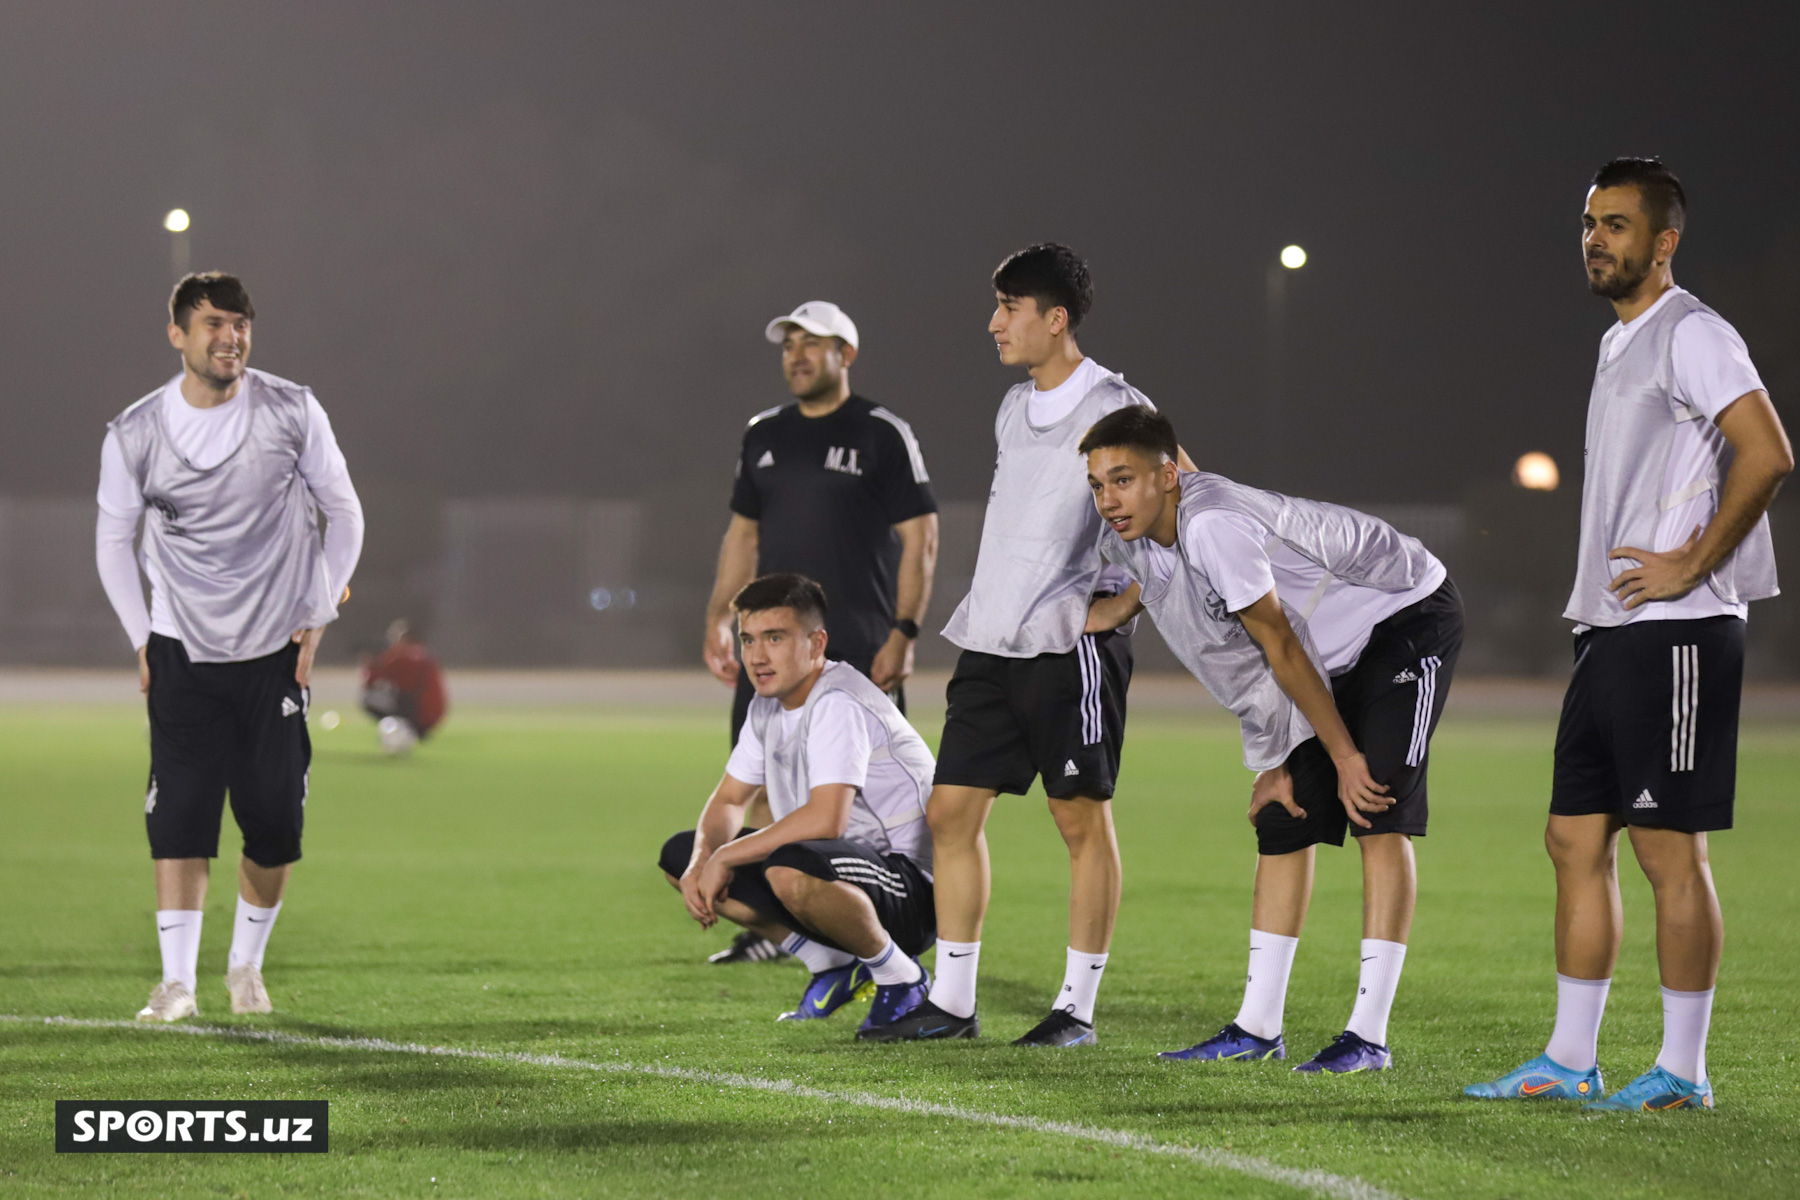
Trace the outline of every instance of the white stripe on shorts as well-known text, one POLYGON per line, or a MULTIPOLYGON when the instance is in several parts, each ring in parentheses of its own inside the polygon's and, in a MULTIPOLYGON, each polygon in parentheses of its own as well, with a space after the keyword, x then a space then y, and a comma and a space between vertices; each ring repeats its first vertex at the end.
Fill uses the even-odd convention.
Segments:
POLYGON ((1420 660, 1420 676, 1417 682, 1414 723, 1406 763, 1410 767, 1419 766, 1428 751, 1431 719, 1435 701, 1435 674, 1442 660, 1434 655, 1420 660))
POLYGON ((1078 642, 1077 651, 1082 673, 1082 697, 1081 702, 1083 745, 1093 745, 1102 741, 1101 672, 1094 635, 1086 634, 1078 642))
POLYGON ((1694 770, 1699 677, 1698 644, 1672 646, 1672 699, 1671 772, 1694 770))

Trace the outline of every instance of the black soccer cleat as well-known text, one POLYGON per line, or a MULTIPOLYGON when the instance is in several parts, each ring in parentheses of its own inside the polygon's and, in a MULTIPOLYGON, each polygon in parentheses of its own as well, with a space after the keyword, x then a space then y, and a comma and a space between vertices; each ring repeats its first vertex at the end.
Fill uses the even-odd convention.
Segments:
POLYGON ((791 956, 785 950, 752 931, 744 930, 735 936, 728 947, 709 956, 707 962, 715 964, 726 964, 750 962, 771 962, 791 956))
POLYGON ((1056 1009, 1031 1030, 1010 1044, 1019 1047, 1041 1047, 1064 1048, 1098 1043, 1094 1024, 1078 1019, 1066 1010, 1056 1009))
POLYGON ((893 1042, 909 1040, 934 1040, 969 1039, 977 1037, 980 1031, 978 1013, 963 1018, 946 1012, 927 999, 915 1009, 890 1024, 874 1026, 859 1030, 856 1035, 858 1040, 878 1042, 893 1042))

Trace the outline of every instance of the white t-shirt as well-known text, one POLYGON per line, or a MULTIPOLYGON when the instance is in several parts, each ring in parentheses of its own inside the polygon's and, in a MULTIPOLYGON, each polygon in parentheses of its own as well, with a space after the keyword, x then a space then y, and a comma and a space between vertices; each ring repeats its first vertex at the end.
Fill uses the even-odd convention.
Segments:
MULTIPOLYGON (((1749 357, 1745 343, 1730 324, 1708 312, 1694 311, 1680 321, 1672 337, 1671 360, 1674 399, 1700 412, 1705 419, 1677 423, 1662 492, 1671 495, 1706 477, 1711 464, 1727 444, 1715 421, 1734 400, 1765 387, 1749 357)), ((1650 601, 1626 613, 1624 623, 1664 619, 1692 619, 1723 615, 1747 618, 1747 603, 1726 603, 1703 581, 1687 595, 1676 601, 1650 601)), ((1710 488, 1661 513, 1650 550, 1663 553, 1684 544, 1696 526, 1705 527, 1716 513, 1718 496, 1710 488)), ((1611 362, 1629 345, 1646 319, 1684 289, 1673 287, 1630 323, 1616 323, 1601 339, 1601 362, 1611 362)), ((1626 570, 1631 560, 1614 560, 1618 571, 1626 570)))
POLYGON ((1028 399, 1028 420, 1034 426, 1043 428, 1056 424, 1068 416, 1086 395, 1108 372, 1092 359, 1084 357, 1066 381, 1047 391, 1034 388, 1028 399))
MULTIPOLYGON (((97 560, 102 583, 134 647, 143 646, 151 631, 172 638, 180 637, 161 581, 148 561, 143 565, 151 586, 151 602, 146 613, 137 574, 138 563, 131 546, 146 503, 114 433, 109 430, 104 440, 98 493, 97 560)), ((328 521, 323 550, 333 597, 339 595, 353 573, 362 545, 364 517, 342 453, 323 408, 309 393, 307 434, 297 467, 328 521)), ((157 402, 173 447, 188 463, 204 471, 218 466, 241 445, 248 432, 247 383, 229 402, 207 409, 194 407, 181 395, 179 375, 164 388, 157 402)))
MULTIPOLYGON (((838 690, 825 693, 814 703, 807 743, 808 789, 834 783, 856 787, 876 812, 891 812, 919 802, 919 785, 891 753, 888 732, 881 722, 850 696, 838 690)), ((766 782, 764 748, 755 733, 753 723, 746 720, 726 767, 726 774, 746 784, 760 785, 766 782)), ((921 815, 921 820, 888 829, 892 851, 919 860, 928 829, 921 815)), ((780 710, 780 735, 784 743, 796 730, 804 707, 780 710)), ((793 810, 783 811, 770 793, 771 814, 777 821, 793 810)))
MULTIPOLYGON (((1325 572, 1321 567, 1285 545, 1267 548, 1273 532, 1250 516, 1230 510, 1210 509, 1195 514, 1181 534, 1188 559, 1208 578, 1230 612, 1237 613, 1274 590, 1282 601, 1298 611, 1304 609, 1325 572)), ((1425 577, 1417 587, 1405 592, 1388 592, 1331 578, 1306 623, 1326 670, 1335 677, 1353 668, 1376 624, 1406 607, 1431 595, 1444 583, 1447 572, 1434 556, 1425 577)), ((1165 582, 1171 576, 1178 561, 1174 551, 1145 538, 1152 567, 1165 582)))

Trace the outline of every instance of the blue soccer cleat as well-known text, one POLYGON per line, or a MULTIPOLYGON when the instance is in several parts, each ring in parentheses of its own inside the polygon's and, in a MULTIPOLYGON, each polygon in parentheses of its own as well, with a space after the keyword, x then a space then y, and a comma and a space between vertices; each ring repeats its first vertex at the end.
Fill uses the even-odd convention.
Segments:
POLYGON ((1240 1061, 1283 1060, 1286 1056, 1284 1040, 1279 1034, 1272 1038, 1261 1038, 1249 1033, 1233 1022, 1209 1039, 1183 1050, 1160 1052, 1158 1058, 1175 1061, 1240 1061))
POLYGON ((1611 1096, 1583 1105, 1584 1111, 1608 1111, 1645 1112, 1685 1109, 1713 1111, 1715 1106, 1713 1091, 1709 1081, 1694 1083, 1681 1079, 1659 1065, 1633 1080, 1611 1096))
POLYGON ((812 976, 796 1010, 781 1014, 777 1021, 797 1021, 823 1019, 830 1016, 864 990, 873 986, 868 970, 859 960, 846 965, 818 973, 812 976))
POLYGON ((1372 1043, 1349 1031, 1345 1031, 1327 1047, 1319 1052, 1310 1060, 1295 1067, 1295 1072, 1342 1074, 1385 1070, 1391 1065, 1391 1054, 1388 1047, 1372 1043))
POLYGON ((1493 1081, 1469 1085, 1463 1090, 1466 1096, 1484 1099, 1519 1099, 1592 1100, 1604 1095, 1602 1079, 1598 1066, 1582 1072, 1564 1067, 1545 1055, 1540 1055, 1493 1081))
POLYGON ((878 1026, 889 1025, 917 1009, 927 998, 931 984, 930 972, 921 967, 922 977, 914 982, 877 986, 869 1013, 858 1029, 858 1036, 878 1026))

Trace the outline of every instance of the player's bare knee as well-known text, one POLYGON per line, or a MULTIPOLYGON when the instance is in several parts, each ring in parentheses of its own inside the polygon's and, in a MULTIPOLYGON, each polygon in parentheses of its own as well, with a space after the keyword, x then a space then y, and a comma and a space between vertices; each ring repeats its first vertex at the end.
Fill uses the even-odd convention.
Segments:
POLYGON ((765 877, 771 889, 785 905, 802 904, 814 891, 816 886, 823 882, 795 868, 783 866, 770 866, 765 869, 765 877))
POLYGON ((1544 845, 1558 872, 1578 872, 1608 875, 1614 868, 1616 849, 1616 835, 1603 824, 1585 820, 1563 819, 1552 817, 1546 827, 1544 845))
POLYGON ((1074 852, 1111 842, 1110 804, 1081 798, 1067 799, 1052 798, 1047 801, 1050 812, 1067 846, 1074 852))

